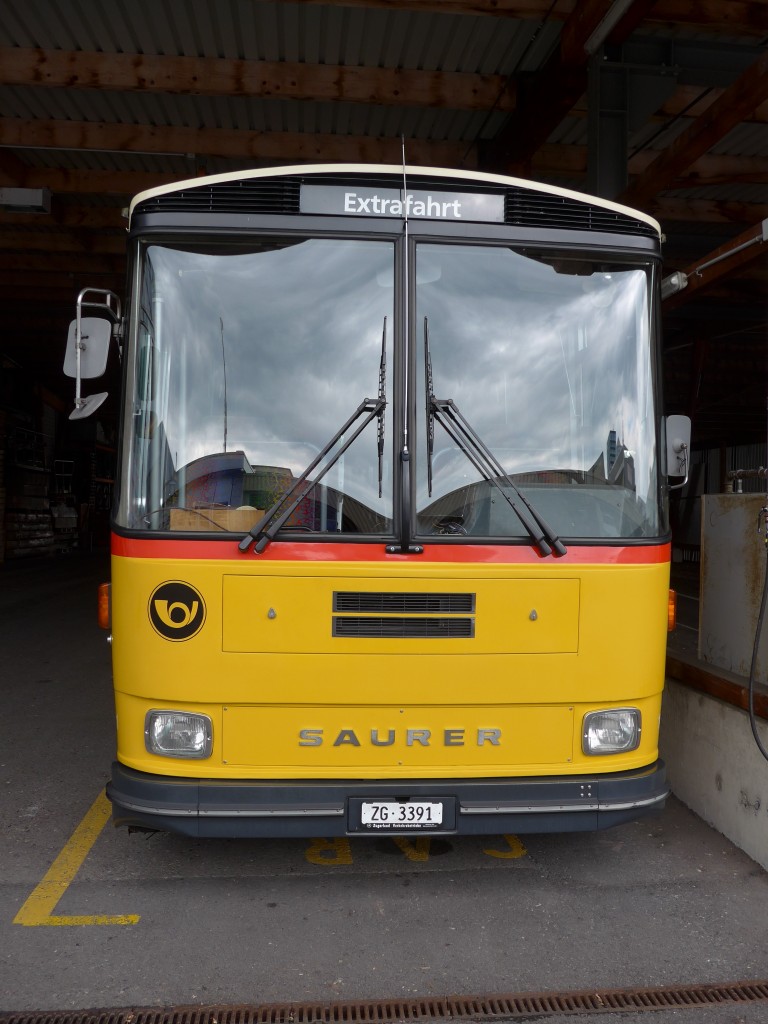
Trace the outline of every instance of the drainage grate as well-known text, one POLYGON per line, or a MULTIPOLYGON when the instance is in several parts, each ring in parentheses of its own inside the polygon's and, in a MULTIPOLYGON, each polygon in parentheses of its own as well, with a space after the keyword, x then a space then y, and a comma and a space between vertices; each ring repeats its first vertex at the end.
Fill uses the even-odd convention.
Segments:
POLYGON ((267 1004, 259 1006, 180 1007, 171 1009, 139 1009, 105 1010, 76 1013, 66 1012, 0 1013, 0 1024, 342 1024, 393 1024, 397 1022, 431 1022, 445 1020, 491 1021, 501 1019, 514 1020, 596 1013, 637 1012, 768 1001, 768 983, 767 979, 724 984, 554 993, 532 993, 471 997, 451 997, 409 1001, 391 1000, 324 1003, 320 1002, 267 1004))

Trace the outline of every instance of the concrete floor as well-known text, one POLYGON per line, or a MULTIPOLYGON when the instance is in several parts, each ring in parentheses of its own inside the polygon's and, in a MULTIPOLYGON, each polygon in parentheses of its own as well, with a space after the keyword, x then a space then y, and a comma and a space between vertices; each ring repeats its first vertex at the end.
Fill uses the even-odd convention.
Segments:
MULTIPOLYGON (((114 743, 108 645, 95 623, 95 587, 109 570, 103 555, 0 568, 1 682, 5 709, 0 752, 0 1012, 174 1005, 343 1000, 722 982, 768 978, 768 874, 673 798, 657 817, 599 834, 420 840, 362 839, 343 842, 190 840, 164 835, 134 836, 105 824, 103 786, 108 776, 114 743)), ((768 1022, 768 1003, 706 1010, 653 1012, 654 1024, 680 1019, 699 1022, 768 1022)), ((624 1024, 649 1015, 621 1014, 624 1024)))

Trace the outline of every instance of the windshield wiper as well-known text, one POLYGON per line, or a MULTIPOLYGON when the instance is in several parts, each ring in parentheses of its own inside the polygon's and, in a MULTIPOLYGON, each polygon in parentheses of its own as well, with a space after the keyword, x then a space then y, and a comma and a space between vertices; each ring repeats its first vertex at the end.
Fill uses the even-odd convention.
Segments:
POLYGON ((427 444, 428 484, 430 497, 432 492, 432 464, 434 441, 434 424, 436 420, 485 480, 496 487, 515 513, 544 556, 552 555, 553 550, 560 556, 567 554, 567 548, 551 528, 513 482, 493 453, 462 414, 453 399, 436 399, 433 392, 431 357, 429 351, 428 321, 425 316, 425 384, 427 392, 427 444), (507 491, 512 492, 524 507, 517 504, 507 491))
POLYGON ((382 498, 382 486, 385 438, 384 440, 386 393, 386 353, 387 317, 385 316, 383 322, 381 355, 380 359, 379 378, 378 400, 381 404, 381 408, 378 414, 377 439, 378 467, 378 497, 382 498))
POLYGON ((379 393, 377 399, 365 398, 350 417, 334 434, 309 465, 253 527, 238 545, 240 551, 245 552, 255 540, 254 552, 261 554, 309 492, 319 483, 375 417, 379 419, 377 444, 378 452, 379 497, 382 492, 382 473, 384 446, 384 413, 386 406, 386 339, 387 317, 384 321, 379 377, 379 393), (311 474, 347 432, 361 417, 365 417, 352 434, 327 462, 312 481, 308 479, 311 474))

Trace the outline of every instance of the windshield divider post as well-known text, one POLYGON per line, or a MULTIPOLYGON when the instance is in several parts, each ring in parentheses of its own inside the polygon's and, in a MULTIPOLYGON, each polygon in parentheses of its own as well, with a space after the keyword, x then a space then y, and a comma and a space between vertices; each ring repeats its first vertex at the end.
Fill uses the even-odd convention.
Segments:
POLYGON ((402 491, 401 502, 401 512, 402 518, 400 543, 395 545, 387 545, 385 549, 388 554, 421 554, 425 551, 423 545, 415 544, 411 542, 409 526, 411 514, 411 464, 410 453, 405 446, 401 452, 401 487, 402 491))

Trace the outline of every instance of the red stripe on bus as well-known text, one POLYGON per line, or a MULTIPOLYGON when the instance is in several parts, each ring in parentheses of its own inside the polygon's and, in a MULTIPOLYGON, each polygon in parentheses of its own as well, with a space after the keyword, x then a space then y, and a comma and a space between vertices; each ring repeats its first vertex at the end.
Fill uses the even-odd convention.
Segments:
POLYGON ((544 558, 535 548, 525 545, 425 545, 422 555, 387 553, 383 543, 325 543, 274 541, 259 555, 238 550, 239 540, 221 541, 186 539, 136 539, 113 534, 111 547, 112 555, 124 557, 171 560, 186 560, 284 562, 366 562, 397 563, 527 564, 548 563, 605 564, 658 564, 670 561, 672 546, 668 543, 653 545, 571 545, 566 556, 544 558))

